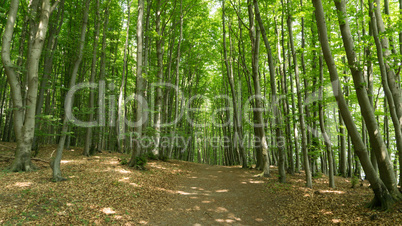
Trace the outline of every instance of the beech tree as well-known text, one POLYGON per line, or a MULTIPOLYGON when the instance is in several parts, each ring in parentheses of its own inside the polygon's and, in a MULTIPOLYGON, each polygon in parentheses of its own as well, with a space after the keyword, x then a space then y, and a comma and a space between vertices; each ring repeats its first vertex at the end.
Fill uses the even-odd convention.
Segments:
POLYGON ((54 9, 57 7, 58 1, 52 5, 49 0, 44 0, 41 2, 33 0, 30 5, 30 15, 36 23, 31 24, 30 29, 31 36, 28 42, 29 43, 27 61, 27 71, 25 81, 27 83, 26 98, 26 103, 24 100, 23 92, 25 92, 24 87, 21 83, 22 77, 15 71, 11 56, 11 46, 14 33, 14 27, 17 20, 17 15, 19 4, 19 0, 11 0, 8 17, 2 40, 2 62, 10 85, 14 116, 13 121, 14 131, 17 143, 16 155, 15 159, 10 167, 10 171, 31 171, 36 169, 31 160, 31 148, 35 130, 35 115, 37 98, 38 84, 38 79, 39 63, 48 28, 49 18, 54 9))
POLYGON ((63 180, 60 167, 63 150, 83 147, 83 155, 102 154, 91 150, 118 152, 125 158, 120 162, 142 170, 143 159, 149 158, 163 160, 170 158, 207 164, 240 165, 244 168, 254 167, 261 171, 261 176, 278 176, 280 182, 286 182, 287 174, 303 173, 306 186, 313 189, 313 178, 325 174, 329 179, 329 185, 335 188, 335 176, 351 177, 353 181, 367 177, 375 194, 370 207, 389 208, 391 203, 400 199, 397 183, 402 176, 402 104, 400 84, 400 61, 402 33, 399 29, 401 2, 372 0, 352 1, 336 0, 328 2, 278 0, 267 2, 255 0, 174 0, 103 1, 99 0, 56 1, 51 0, 12 1, 0 1, 0 34, 2 38, 0 78, 0 142, 17 142, 16 156, 11 166, 12 171, 31 171, 36 168, 31 162, 31 149, 40 156, 43 145, 58 145, 57 151, 51 156, 54 182, 63 180), (75 116, 73 123, 66 117, 70 112, 75 116), (326 89, 331 82, 334 96, 326 89), (271 166, 276 166, 278 170, 270 171, 271 166))
MULTIPOLYGON (((392 187, 388 188, 381 178, 376 173, 371 163, 366 147, 363 142, 350 113, 342 92, 338 74, 329 44, 325 19, 322 3, 320 0, 314 0, 313 2, 315 9, 315 13, 319 35, 319 37, 323 53, 330 75, 334 94, 346 126, 350 135, 355 148, 355 152, 358 156, 365 172, 374 192, 375 196, 371 204, 373 206, 379 206, 382 208, 388 208, 393 199, 392 195, 393 189, 392 187)), ((349 50, 347 47, 348 57, 352 64, 354 64, 354 58, 352 57, 353 45, 347 20, 340 13, 340 25, 345 45, 349 45, 349 50)), ((367 98, 367 94, 364 94, 365 90, 361 86, 359 82, 359 78, 355 73, 354 78, 356 91, 364 92, 359 94, 361 99, 367 98)), ((340 2, 336 2, 338 10, 342 13, 345 13, 344 1, 340 2)), ((367 112, 362 114, 370 114, 371 110, 366 108, 367 112)), ((357 74, 356 68, 350 68, 357 74)), ((392 172, 386 172, 384 173, 392 174, 392 172)), ((363 104, 362 108, 367 106, 363 104)), ((375 151, 378 153, 379 150, 375 151)))

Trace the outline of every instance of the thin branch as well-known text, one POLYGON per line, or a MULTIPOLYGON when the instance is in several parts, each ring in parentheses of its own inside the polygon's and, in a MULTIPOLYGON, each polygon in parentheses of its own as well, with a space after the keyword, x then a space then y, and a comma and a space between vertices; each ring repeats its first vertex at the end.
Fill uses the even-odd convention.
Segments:
MULTIPOLYGON (((234 4, 232 1, 233 0, 229 0, 229 1, 231 4, 239 19, 245 28, 250 31, 250 29, 243 21, 239 14, 239 13, 234 4)), ((240 6, 239 7, 240 9, 240 6)))
POLYGON ((58 0, 51 6, 50 10, 50 14, 54 11, 60 2, 60 0, 58 0))

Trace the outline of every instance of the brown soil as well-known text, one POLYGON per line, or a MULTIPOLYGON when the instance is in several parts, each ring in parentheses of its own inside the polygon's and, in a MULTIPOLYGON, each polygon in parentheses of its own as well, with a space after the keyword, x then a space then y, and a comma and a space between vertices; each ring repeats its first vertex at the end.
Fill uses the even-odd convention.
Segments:
POLYGON ((264 185, 265 181, 256 176, 257 171, 250 170, 246 170, 236 167, 211 166, 184 162, 179 163, 185 166, 188 172, 182 179, 178 181, 176 194, 173 202, 169 204, 160 212, 154 215, 150 223, 156 225, 226 225, 230 224, 237 225, 269 225, 278 224, 280 216, 277 206, 288 203, 287 197, 271 195, 267 195, 264 185))
POLYGON ((336 177, 336 189, 328 189, 328 177, 314 178, 314 189, 304 188, 304 174, 287 175, 287 184, 278 184, 276 168, 272 168, 272 178, 258 178, 259 171, 234 167, 212 166, 171 160, 167 162, 155 161, 148 162, 147 171, 138 171, 121 165, 119 160, 129 157, 125 155, 105 152, 89 158, 82 156, 82 148, 76 148, 64 152, 62 167, 63 176, 67 177, 68 181, 56 183, 51 182, 51 170, 47 163, 57 146, 42 146, 38 158, 46 161, 32 160, 42 169, 31 173, 10 173, 3 169, 11 163, 12 150, 16 145, 11 143, 0 143, 0 195, 0 225, 31 224, 29 225, 68 224, 77 225, 88 224, 107 225, 111 224, 124 225, 285 225, 311 225, 346 224, 371 225, 402 225, 402 204, 398 203, 388 212, 373 211, 363 207, 374 197, 367 181, 361 182, 353 189, 349 179, 336 177))

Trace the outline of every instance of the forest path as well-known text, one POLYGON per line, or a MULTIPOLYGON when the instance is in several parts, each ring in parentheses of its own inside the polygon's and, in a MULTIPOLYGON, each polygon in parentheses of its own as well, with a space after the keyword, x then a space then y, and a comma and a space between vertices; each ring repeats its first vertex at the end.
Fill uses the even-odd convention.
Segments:
POLYGON ((184 165, 188 173, 178 181, 175 193, 174 201, 166 206, 161 212, 154 213, 149 223, 152 225, 277 225, 280 216, 279 211, 276 207, 282 202, 286 202, 286 198, 282 198, 270 193, 266 190, 263 178, 257 177, 258 171, 252 170, 245 170, 238 167, 233 167, 213 166, 184 162, 180 162, 180 165, 184 165))

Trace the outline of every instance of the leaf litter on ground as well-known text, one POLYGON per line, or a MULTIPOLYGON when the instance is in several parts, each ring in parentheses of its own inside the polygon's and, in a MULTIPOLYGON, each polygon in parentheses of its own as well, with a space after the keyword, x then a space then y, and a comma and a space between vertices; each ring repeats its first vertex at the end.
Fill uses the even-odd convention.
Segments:
MULTIPOLYGON (((12 158, 2 158, 1 156, 12 156, 16 144, 1 142, 0 147, 0 225, 31 224, 45 225, 50 224, 110 224, 131 225, 146 224, 177 197, 176 184, 181 180, 185 180, 195 169, 200 170, 200 165, 174 160, 170 160, 166 162, 153 160, 148 163, 145 171, 139 171, 120 164, 118 159, 130 157, 124 154, 103 152, 91 157, 82 156, 82 148, 75 148, 63 151, 62 170, 63 174, 69 180, 56 183, 51 182, 51 169, 45 162, 49 160, 57 146, 53 145, 41 146, 39 154, 37 158, 45 161, 32 161, 41 169, 30 173, 11 173, 6 170, 7 166, 11 164, 12 158)), ((263 182, 253 186, 261 197, 260 208, 271 208, 270 203, 274 199, 279 214, 278 219, 278 224, 307 225, 336 224, 402 225, 402 204, 398 203, 389 211, 384 212, 367 209, 365 205, 374 197, 367 181, 361 181, 355 188, 351 188, 351 182, 349 178, 336 177, 336 189, 331 189, 328 185, 328 179, 325 175, 314 179, 313 189, 305 188, 304 183, 304 174, 287 175, 287 183, 279 184, 276 175, 278 170, 272 166, 272 178, 258 178, 263 182)), ((243 176, 254 177, 260 172, 252 169, 237 171, 243 176)), ((237 194, 236 202, 247 202, 248 197, 237 194)), ((224 224, 217 221, 217 225, 224 224)), ((243 221, 242 224, 251 224, 243 221)), ((236 165, 233 169, 239 169, 236 165)))

